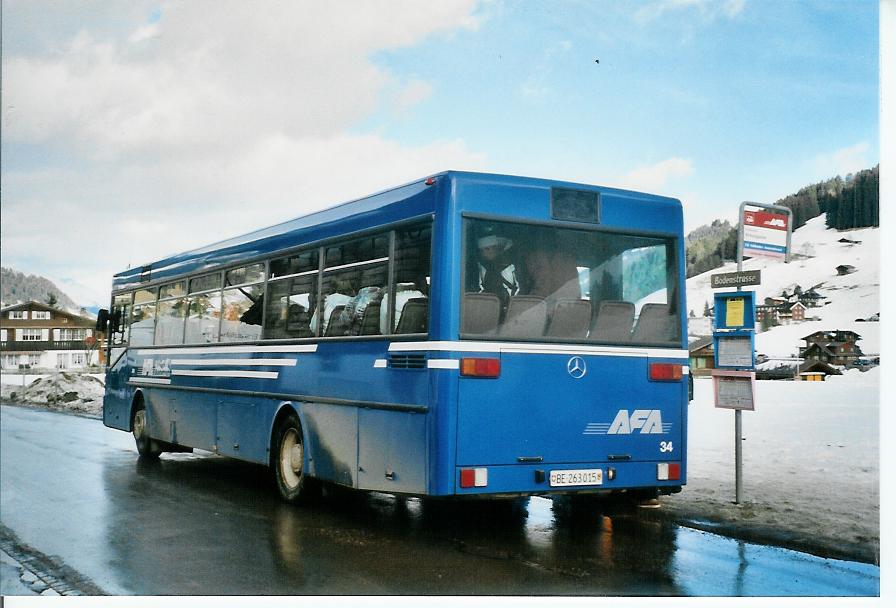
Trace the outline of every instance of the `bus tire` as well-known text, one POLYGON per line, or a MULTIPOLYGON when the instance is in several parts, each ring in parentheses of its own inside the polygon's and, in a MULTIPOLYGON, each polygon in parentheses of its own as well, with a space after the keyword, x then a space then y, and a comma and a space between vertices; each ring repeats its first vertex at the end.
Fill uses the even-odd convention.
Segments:
POLYGON ((282 498, 288 502, 297 502, 303 495, 308 481, 304 472, 304 446, 300 422, 296 414, 290 414, 281 419, 273 434, 271 450, 271 466, 278 490, 282 498))
POLYGON ((156 449, 155 443, 149 436, 147 428, 147 423, 146 410, 141 400, 135 407, 132 417, 132 433, 134 437, 138 453, 142 457, 157 459, 161 452, 160 450, 156 449))

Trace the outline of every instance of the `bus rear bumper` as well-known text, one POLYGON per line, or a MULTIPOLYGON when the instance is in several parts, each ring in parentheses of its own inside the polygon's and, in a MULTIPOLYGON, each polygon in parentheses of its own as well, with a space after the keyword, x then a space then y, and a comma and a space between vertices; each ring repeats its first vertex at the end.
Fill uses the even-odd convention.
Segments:
POLYGON ((454 489, 456 495, 489 495, 493 494, 520 495, 563 493, 606 493, 639 488, 656 488, 663 494, 678 492, 686 481, 684 464, 677 461, 628 461, 624 462, 588 462, 553 464, 544 463, 509 465, 456 467, 454 489))

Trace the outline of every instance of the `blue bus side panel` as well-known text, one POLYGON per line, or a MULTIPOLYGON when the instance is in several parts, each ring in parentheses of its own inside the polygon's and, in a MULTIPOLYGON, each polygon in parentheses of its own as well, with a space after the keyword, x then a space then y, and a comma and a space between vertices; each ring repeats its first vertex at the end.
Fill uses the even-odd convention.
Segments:
POLYGON ((430 376, 432 388, 431 410, 428 417, 429 433, 429 472, 428 495, 449 495, 454 493, 454 473, 456 462, 458 374, 455 370, 433 370, 430 376))
POLYGON ((218 404, 221 398, 217 395, 197 392, 186 393, 160 390, 168 395, 172 401, 172 405, 177 423, 177 444, 208 450, 213 450, 217 442, 218 404))
POLYGON ((176 431, 174 427, 176 421, 173 416, 172 394, 150 389, 144 389, 143 393, 146 412, 146 428, 149 435, 153 438, 172 443, 176 437, 176 431))
POLYGON ((217 416, 217 445, 219 454, 251 461, 263 464, 268 462, 269 431, 273 412, 277 405, 274 400, 266 399, 225 398, 218 401, 217 416))
POLYGON ((358 408, 318 403, 303 403, 301 417, 306 440, 306 458, 311 476, 351 487, 357 487, 358 439, 358 408))
POLYGON ((391 492, 422 493, 426 491, 427 451, 426 414, 407 412, 361 409, 358 413, 359 440, 358 455, 358 488, 391 492))

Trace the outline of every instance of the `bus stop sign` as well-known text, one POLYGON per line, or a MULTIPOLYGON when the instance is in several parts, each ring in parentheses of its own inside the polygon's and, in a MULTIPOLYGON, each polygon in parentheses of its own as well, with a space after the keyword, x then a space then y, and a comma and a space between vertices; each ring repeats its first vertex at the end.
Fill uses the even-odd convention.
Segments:
POLYGON ((786 214, 773 213, 764 211, 754 211, 744 210, 742 219, 743 231, 743 255, 753 257, 760 256, 784 259, 788 252, 790 228, 790 216, 786 214))

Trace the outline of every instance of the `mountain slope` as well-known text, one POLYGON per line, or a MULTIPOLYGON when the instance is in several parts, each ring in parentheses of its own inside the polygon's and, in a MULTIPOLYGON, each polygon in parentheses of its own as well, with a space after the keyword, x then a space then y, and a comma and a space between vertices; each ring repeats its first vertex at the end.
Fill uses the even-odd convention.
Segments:
POLYGON ((43 303, 47 303, 50 294, 54 294, 57 300, 55 307, 78 310, 78 305, 50 280, 38 275, 26 275, 11 268, 0 267, 0 299, 7 305, 22 301, 34 300, 43 303))
MULTIPOLYGON (((757 304, 762 304, 765 297, 779 296, 784 289, 791 293, 797 284, 806 290, 812 287, 828 298, 826 306, 807 309, 806 316, 818 317, 819 321, 808 321, 775 327, 756 336, 756 351, 774 357, 788 357, 796 354, 804 336, 820 330, 852 330, 862 336, 858 346, 867 354, 880 354, 879 322, 856 322, 857 318, 866 318, 880 312, 880 228, 866 228, 842 231, 826 228, 824 215, 810 220, 793 234, 792 260, 789 264, 762 258, 746 259, 743 266, 745 270, 761 269, 762 284, 751 288, 757 292, 757 304), (857 271, 839 277, 836 266, 853 265, 857 271), (837 242, 843 238, 862 242, 854 244, 837 242)), ((707 300, 712 307, 714 290, 710 288, 710 276, 716 273, 737 271, 735 262, 687 279, 687 307, 700 312, 707 300)))

